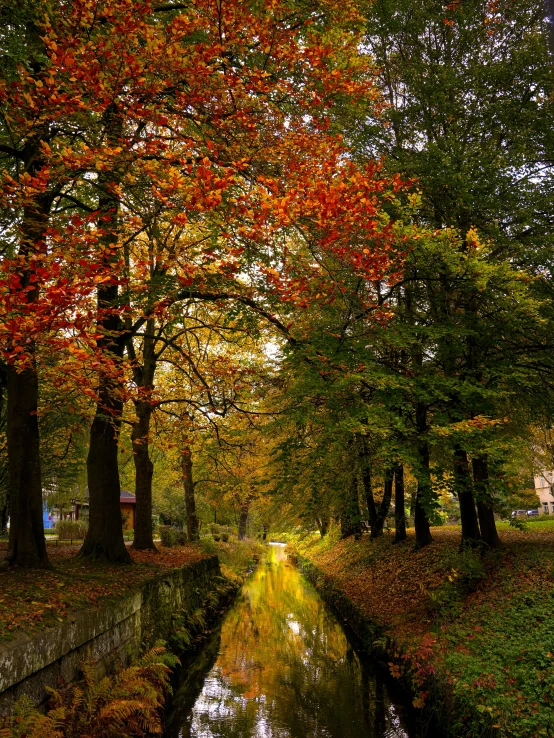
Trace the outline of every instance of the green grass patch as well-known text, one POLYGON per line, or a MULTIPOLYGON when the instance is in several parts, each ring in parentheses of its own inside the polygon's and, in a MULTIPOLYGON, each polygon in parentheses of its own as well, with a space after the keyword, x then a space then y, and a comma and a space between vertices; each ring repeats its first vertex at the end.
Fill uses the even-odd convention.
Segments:
POLYGON ((263 554, 264 546, 259 541, 252 539, 247 539, 240 541, 233 536, 226 542, 221 540, 217 541, 211 536, 206 536, 201 538, 200 545, 202 550, 206 553, 218 556, 221 564, 223 573, 228 577, 241 579, 253 570, 263 554))

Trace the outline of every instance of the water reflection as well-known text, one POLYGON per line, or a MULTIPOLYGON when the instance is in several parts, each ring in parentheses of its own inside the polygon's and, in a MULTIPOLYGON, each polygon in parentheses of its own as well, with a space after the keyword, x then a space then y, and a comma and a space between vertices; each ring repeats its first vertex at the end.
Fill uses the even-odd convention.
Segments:
POLYGON ((165 738, 312 738, 409 738, 401 709, 390 696, 383 682, 365 661, 360 659, 348 641, 341 627, 324 606, 319 596, 294 567, 288 564, 282 547, 270 544, 267 561, 260 565, 225 618, 220 631, 206 647, 187 673, 187 680, 177 691, 165 738))

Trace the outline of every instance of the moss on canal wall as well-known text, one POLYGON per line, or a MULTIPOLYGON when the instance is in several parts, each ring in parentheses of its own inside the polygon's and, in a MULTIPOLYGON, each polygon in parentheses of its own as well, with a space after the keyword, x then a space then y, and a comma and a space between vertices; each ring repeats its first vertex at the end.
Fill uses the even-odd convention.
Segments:
POLYGON ((104 602, 102 606, 73 613, 56 628, 50 628, 34 635, 20 635, 0 647, 0 715, 10 713, 16 700, 26 694, 37 705, 47 697, 46 686, 55 687, 59 681, 70 682, 80 677, 80 664, 85 658, 96 664, 100 674, 116 663, 129 663, 138 657, 143 648, 150 646, 159 639, 167 639, 176 628, 188 624, 191 633, 191 622, 205 606, 215 606, 214 591, 221 590, 221 573, 217 556, 210 556, 183 567, 167 571, 144 582, 138 590, 118 599, 104 602))

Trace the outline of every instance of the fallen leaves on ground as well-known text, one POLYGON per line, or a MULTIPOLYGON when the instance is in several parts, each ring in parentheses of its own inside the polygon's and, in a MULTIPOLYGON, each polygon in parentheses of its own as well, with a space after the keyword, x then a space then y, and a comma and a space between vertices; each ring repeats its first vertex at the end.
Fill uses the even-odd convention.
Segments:
POLYGON ((100 607, 108 600, 121 597, 138 588, 145 580, 170 569, 179 568, 206 558, 207 554, 195 546, 159 547, 157 551, 130 551, 135 565, 95 565, 77 558, 79 546, 66 545, 57 547, 49 545, 48 550, 53 570, 34 570, 12 569, 0 573, 0 641, 9 640, 21 632, 30 633, 59 624, 71 612, 91 607, 100 607))
POLYGON ((360 540, 312 540, 301 543, 298 550, 316 565, 357 607, 366 617, 378 623, 392 640, 396 650, 389 664, 392 675, 408 677, 416 694, 414 705, 423 707, 431 677, 442 686, 441 700, 448 699, 447 711, 456 734, 501 730, 503 736, 518 738, 552 737, 554 730, 554 532, 549 530, 501 531, 502 548, 480 556, 474 552, 460 553, 460 531, 446 528, 433 529, 434 544, 419 551, 414 550, 413 532, 405 543, 393 544, 390 534, 372 542, 366 535, 360 540))

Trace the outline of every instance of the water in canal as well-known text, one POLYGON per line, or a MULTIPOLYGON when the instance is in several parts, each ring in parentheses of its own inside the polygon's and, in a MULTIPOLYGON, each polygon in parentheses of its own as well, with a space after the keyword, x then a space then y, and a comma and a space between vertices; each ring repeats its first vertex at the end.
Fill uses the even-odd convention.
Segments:
POLYGON ((273 544, 268 547, 267 560, 262 562, 246 584, 218 630, 186 672, 186 681, 176 690, 165 736, 169 738, 415 738, 417 733, 408 727, 403 707, 390 692, 382 674, 356 653, 338 622, 325 606, 317 593, 296 568, 287 562, 283 547, 273 544))

